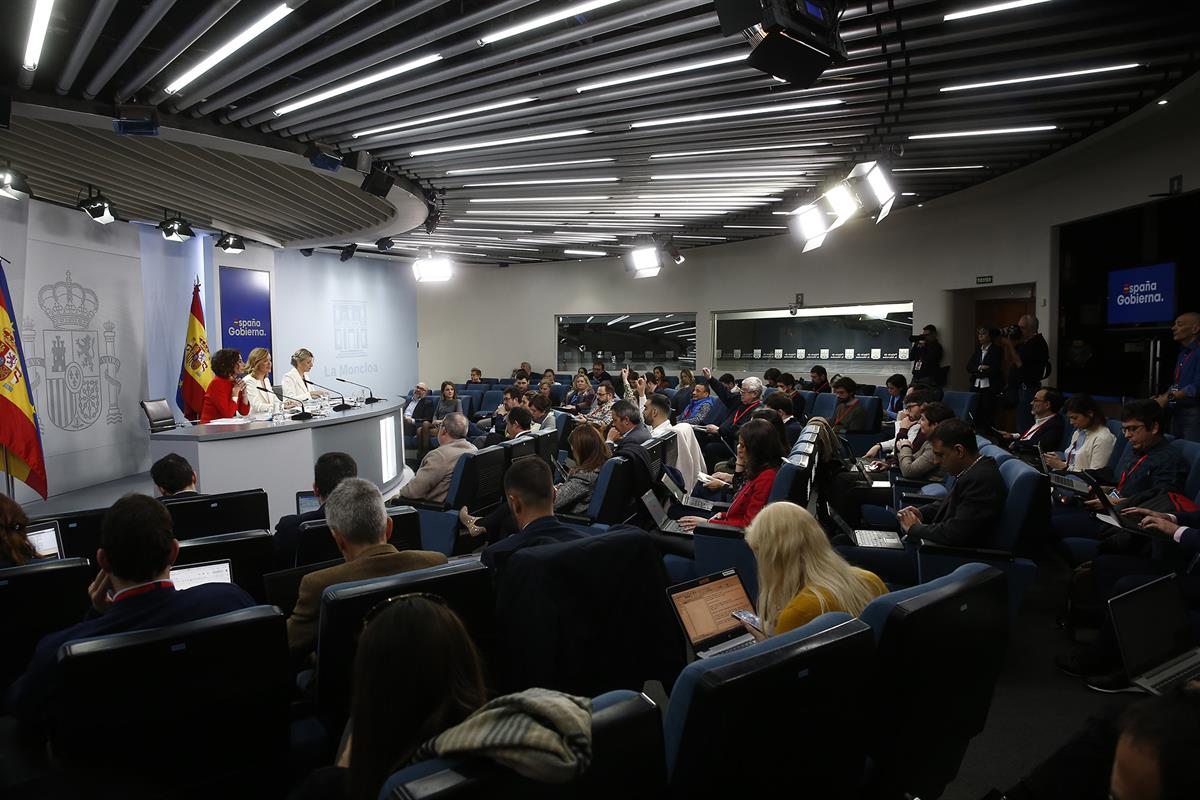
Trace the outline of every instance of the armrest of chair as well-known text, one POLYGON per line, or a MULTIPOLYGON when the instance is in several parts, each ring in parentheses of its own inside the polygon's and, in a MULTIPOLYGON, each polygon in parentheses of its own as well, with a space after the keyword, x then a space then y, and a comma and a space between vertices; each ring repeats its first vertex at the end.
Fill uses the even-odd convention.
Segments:
POLYGON ((555 512, 555 516, 559 521, 569 523, 586 526, 591 526, 594 521, 585 515, 559 512, 555 512))
POLYGON ((938 501, 945 498, 917 493, 902 492, 900 496, 902 501, 915 504, 926 504, 938 501))
POLYGON ((704 522, 697 525, 693 531, 693 535, 705 535, 733 539, 744 539, 745 535, 745 529, 713 522, 704 522))
POLYGON ((395 500, 404 502, 399 502, 389 503, 389 507, 393 507, 397 505, 405 505, 410 506, 418 510, 433 511, 443 511, 447 510, 445 503, 434 503, 429 501, 401 498, 397 496, 395 500))
POLYGON ((920 554, 960 557, 967 559, 982 559, 1006 561, 1011 561, 1015 559, 1012 553, 1004 550, 985 548, 959 547, 922 539, 918 543, 918 550, 920 554))

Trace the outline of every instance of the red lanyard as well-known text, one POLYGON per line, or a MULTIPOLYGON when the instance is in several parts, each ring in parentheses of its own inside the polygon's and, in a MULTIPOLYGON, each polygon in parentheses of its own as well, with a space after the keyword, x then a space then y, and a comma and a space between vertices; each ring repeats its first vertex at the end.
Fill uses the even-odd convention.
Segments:
POLYGON ((112 602, 118 602, 128 598, 147 593, 163 588, 173 588, 174 584, 169 580, 159 580, 124 590, 113 595, 112 602))
POLYGON ((837 415, 835 416, 834 423, 835 426, 839 424, 844 417, 848 414, 850 409, 858 405, 858 400, 856 399, 853 401, 844 405, 837 415))
POLYGON ((756 401, 751 405, 746 407, 738 412, 735 412, 733 419, 733 423, 735 426, 739 424, 740 419, 747 413, 751 411, 761 403, 761 401, 756 401))
POLYGON ((1140 465, 1148 456, 1148 453, 1140 458, 1129 468, 1123 473, 1116 488, 1117 493, 1121 495, 1123 486, 1128 476, 1135 472, 1140 465))
POLYGON ((1177 386, 1180 381, 1183 369, 1190 360, 1193 355, 1195 355, 1196 349, 1192 349, 1185 358, 1177 364, 1174 378, 1174 382, 1177 386))
POLYGON ((1032 434, 1039 429, 1042 425, 1046 424, 1051 417, 1047 417, 1034 423, 1021 437, 1022 440, 1026 440, 1032 434))

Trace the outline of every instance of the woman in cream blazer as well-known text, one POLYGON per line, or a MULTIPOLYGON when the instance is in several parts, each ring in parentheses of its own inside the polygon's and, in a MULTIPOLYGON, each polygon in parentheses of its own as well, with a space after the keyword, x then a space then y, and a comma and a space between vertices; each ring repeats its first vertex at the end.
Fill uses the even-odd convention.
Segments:
POLYGON ((300 348, 291 357, 292 368, 284 377, 282 385, 285 399, 292 398, 303 400, 324 396, 324 391, 310 388, 305 381, 305 376, 312 369, 314 358, 312 352, 306 348, 300 348))
POLYGON ((1061 458, 1056 454, 1045 454, 1045 464, 1052 469, 1064 469, 1077 472, 1092 469, 1101 469, 1108 465, 1116 439, 1105 423, 1105 417, 1094 399, 1087 395, 1073 395, 1066 404, 1068 420, 1075 429, 1068 447, 1061 458))
POLYGON ((273 413, 281 407, 281 403, 273 391, 268 377, 272 368, 272 361, 270 353, 266 348, 259 347, 252 350, 248 356, 247 365, 247 373, 244 379, 247 389, 247 398, 250 404, 251 414, 273 413))

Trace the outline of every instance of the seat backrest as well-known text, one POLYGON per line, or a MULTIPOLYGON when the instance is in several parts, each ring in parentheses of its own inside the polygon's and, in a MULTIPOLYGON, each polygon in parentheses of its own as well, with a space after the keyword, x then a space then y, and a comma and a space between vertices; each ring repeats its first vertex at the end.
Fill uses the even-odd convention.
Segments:
POLYGON ((469 417, 473 416, 481 408, 482 393, 476 392, 465 391, 461 392, 456 392, 457 397, 461 400, 463 413, 469 417))
POLYGON ((1116 468, 1123 456, 1128 445, 1128 441, 1125 437, 1121 428, 1121 424, 1119 420, 1106 420, 1106 426, 1109 431, 1113 433, 1115 440, 1107 466, 1109 472, 1115 474, 1116 468))
POLYGON ((985 447, 989 445, 994 444, 984 436, 976 434, 976 441, 977 449, 980 450, 985 447))
POLYGON ((799 398, 803 404, 802 408, 798 409, 794 407, 794 413, 798 414, 803 413, 805 417, 814 415, 813 408, 816 395, 813 391, 801 390, 796 393, 796 398, 799 398))
POLYGON ((779 391, 778 387, 767 386, 763 388, 762 395, 763 399, 764 398, 777 391, 779 391))
POLYGON ((778 470, 767 502, 786 501, 794 503, 803 507, 807 505, 808 499, 808 485, 810 468, 802 468, 796 463, 789 461, 783 464, 778 470))
POLYGON ((1189 497, 1196 495, 1200 490, 1200 442, 1194 442, 1176 438, 1169 446, 1177 450, 1188 465, 1187 478, 1182 493, 1189 497))
POLYGON ((173 411, 166 399, 140 400, 140 405, 148 420, 150 433, 152 433, 174 429, 177 425, 173 411))
POLYGON ((873 395, 867 396, 859 395, 858 400, 864 409, 866 417, 866 426, 863 430, 867 432, 874 432, 880 429, 882 418, 882 404, 881 399, 873 395))
POLYGON ((954 391, 948 390, 943 393, 943 401, 953 412, 956 417, 963 420, 970 421, 978 410, 978 394, 973 392, 954 391))
POLYGON ((575 417, 566 412, 558 411, 554 411, 556 422, 556 428, 559 432, 558 447, 559 451, 570 451, 569 438, 576 424, 575 417))
POLYGON ((811 416, 820 416, 828 419, 832 419, 836 409, 837 398, 831 393, 820 393, 814 397, 811 416))
POLYGON ((441 597, 461 618, 480 651, 484 665, 491 666, 495 639, 494 601, 490 570, 476 559, 465 559, 447 564, 373 579, 337 584, 327 587, 322 594, 316 654, 317 674, 316 694, 317 714, 330 730, 341 730, 349 710, 354 656, 366 613, 379 603, 391 597, 409 593, 427 592, 441 597))
POLYGON ((58 523, 63 545, 64 558, 77 558, 94 559, 99 546, 102 521, 108 509, 101 508, 66 513, 54 516, 47 516, 38 519, 55 519, 58 523))
POLYGON ((501 404, 503 400, 503 389, 497 390, 493 389, 484 393, 482 401, 481 411, 486 411, 491 412, 501 404))
MULTIPOLYGON (((532 436, 535 444, 535 452, 538 457, 550 463, 557 459, 559 447, 559 433, 557 428, 550 430, 539 431, 532 436)), ((555 420, 557 424, 557 416, 555 420)))
POLYGON ((585 514, 593 523, 616 524, 626 521, 634 512, 633 482, 634 478, 632 464, 621 455, 608 459, 601 469, 594 486, 591 501, 585 514))
POLYGON ((672 797, 770 797, 797 779, 820 790, 820 798, 856 798, 865 760, 868 724, 868 694, 863 688, 872 684, 875 672, 874 641, 870 627, 844 613, 830 613, 794 630, 770 638, 746 649, 693 662, 682 672, 671 692, 665 723, 665 739, 672 797), (748 732, 776 733, 755 737, 753 767, 734 753, 745 752, 748 732))
POLYGON ((877 396, 878 386, 873 384, 857 383, 858 394, 866 396, 877 396))
POLYGON ((552 405, 556 405, 561 404, 568 388, 561 383, 553 383, 550 388, 550 401, 552 405))
POLYGON ((267 601, 262 577, 270 570, 273 554, 273 537, 268 530, 245 530, 180 541, 176 567, 223 559, 230 559, 232 581, 261 603, 267 601))
POLYGON ((504 453, 505 459, 505 470, 517 459, 537 455, 537 444, 535 439, 530 436, 525 436, 518 439, 512 439, 501 442, 499 446, 504 453))
POLYGON ((880 670, 890 680, 876 686, 871 701, 875 714, 870 729, 878 733, 870 752, 885 786, 884 796, 940 796, 945 785, 956 776, 964 752, 971 738, 983 730, 998 674, 1004 664, 1008 638, 1007 582, 1003 571, 974 562, 927 583, 884 595, 869 604, 859 618, 871 626, 876 639, 880 670))
POLYGON ((266 596, 266 603, 277 607, 287 616, 291 616, 298 598, 299 586, 303 577, 309 573, 344 563, 344 559, 339 554, 338 558, 322 562, 270 572, 263 576, 264 589, 266 596))
POLYGON ((37 644, 43 636, 66 628, 79 622, 91 605, 86 591, 96 572, 87 558, 68 558, 59 560, 40 561, 22 566, 0 569, 0 653, 0 686, 6 687, 25 670, 37 644))
POLYGON ((1035 536, 1049 525, 1049 480, 1033 467, 1017 458, 1012 458, 999 465, 1000 471, 1009 492, 996 531, 994 540, 985 546, 1012 552, 1017 548, 1018 541, 1022 535, 1035 536))
POLYGON ((745 529, 712 523, 698 526, 692 535, 695 567, 697 575, 707 575, 730 569, 737 569, 749 597, 757 598, 759 589, 756 560, 753 552, 745 539, 745 529))
POLYGON ((872 394, 880 399, 883 407, 887 406, 891 399, 887 386, 877 386, 872 394))
POLYGON ((484 759, 450 758, 422 762, 393 774, 385 783, 379 795, 380 800, 420 797, 424 800, 536 800, 567 797, 583 800, 610 800, 617 797, 656 800, 666 795, 666 785, 663 752, 663 735, 660 710, 645 694, 629 690, 615 690, 596 697, 592 700, 591 761, 584 774, 565 784, 551 784, 535 782, 484 759))
POLYGON ((994 444, 989 444, 979 449, 980 455, 991 457, 1000 465, 1001 465, 1014 458, 1013 454, 1006 450, 994 444))
POLYGON ((1065 409, 1058 412, 1062 423, 1062 435, 1056 446, 1057 451, 1065 451, 1069 446, 1075 429, 1071 423, 1065 409))
MULTIPOLYGON (((307 521, 300 525, 294 564, 298 567, 335 559, 342 560, 342 555, 337 547, 326 519, 307 521)), ((389 542, 399 550, 414 550, 421 549, 421 532, 419 511, 411 506, 387 506, 387 513, 393 524, 392 536, 389 542)))
POLYGON ((664 464, 674 465, 678 459, 678 450, 679 444, 678 437, 678 433, 673 431, 668 431, 657 437, 663 444, 663 455, 662 460, 664 464))
POLYGON ((164 503, 171 515, 176 538, 182 541, 187 539, 259 528, 270 529, 271 525, 268 496, 262 488, 212 495, 204 495, 173 500, 165 498, 164 503))
POLYGON ((292 676, 289 670, 285 620, 277 608, 258 606, 181 624, 69 642, 60 649, 57 700, 49 710, 49 736, 54 755, 69 762, 100 764, 117 772, 122 767, 174 776, 183 785, 194 775, 212 776, 223 771, 273 762, 287 753, 292 676), (113 720, 121 720, 120 735, 114 735, 113 720))
POLYGON ((665 443, 662 438, 652 437, 644 442, 642 446, 650 454, 651 470, 652 475, 661 475, 666 453, 665 443))
POLYGON ((503 495, 503 476, 506 464, 505 451, 498 445, 463 454, 456 463, 447 494, 446 507, 450 509, 458 509, 466 505, 472 513, 492 506, 499 502, 503 495))

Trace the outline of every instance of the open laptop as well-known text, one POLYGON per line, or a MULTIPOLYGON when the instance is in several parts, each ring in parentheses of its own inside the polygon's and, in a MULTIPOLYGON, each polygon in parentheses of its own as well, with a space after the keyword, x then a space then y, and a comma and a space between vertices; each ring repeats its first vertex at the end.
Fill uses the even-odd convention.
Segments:
POLYGON ((878 468, 874 466, 874 461, 862 458, 855 458, 855 466, 862 477, 872 488, 888 488, 892 485, 890 480, 886 479, 880 479, 879 476, 886 476, 887 472, 886 468, 878 468))
POLYGON ((300 515, 320 509, 320 502, 313 491, 302 491, 296 493, 296 515, 300 515))
POLYGON ((1189 614, 1175 575, 1167 575, 1110 599, 1109 606, 1114 631, 1126 670, 1132 684, 1156 695, 1166 694, 1179 685, 1200 676, 1200 648, 1196 645, 1189 614))
POLYGON ((42 520, 30 522, 27 526, 25 532, 26 539, 34 549, 36 558, 43 559, 59 559, 63 557, 63 547, 59 527, 56 520, 42 520))
POLYGON ((1062 473, 1049 469, 1045 464, 1044 458, 1045 454, 1040 441, 1036 446, 1038 456, 1035 466, 1040 472, 1048 477, 1053 487, 1076 494, 1083 495, 1090 494, 1092 488, 1086 480, 1069 472, 1062 473))
POLYGON ((209 583, 232 583, 231 562, 228 558, 201 563, 177 566, 170 571, 170 579, 178 591, 209 583))
POLYGON ((736 611, 753 611, 753 607, 736 569, 728 569, 667 588, 667 593, 674 611, 697 658, 702 659, 748 647, 756 642, 732 613, 736 611))
POLYGON ((904 545, 900 534, 894 531, 886 530, 862 529, 853 529, 831 506, 828 510, 830 516, 841 531, 849 536, 856 546, 891 549, 903 549, 904 545))
POLYGON ((657 528, 662 532, 679 535, 692 536, 691 532, 683 529, 677 521, 671 519, 652 490, 649 490, 642 495, 642 500, 654 519, 657 528))
POLYGON ((714 506, 713 502, 704 499, 692 497, 689 493, 685 493, 682 487, 675 483, 665 469, 660 480, 663 484, 671 493, 677 501, 686 506, 697 508, 708 511, 713 510, 714 506))
POLYGON ((1154 536, 1155 532, 1142 529, 1139 524, 1140 520, 1134 520, 1128 515, 1122 514, 1119 509, 1113 506, 1111 498, 1096 477, 1083 472, 1084 479, 1094 491, 1094 495, 1102 507, 1102 511, 1095 514, 1096 518, 1106 523, 1130 532, 1145 536, 1154 536))

